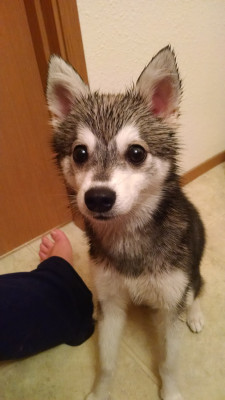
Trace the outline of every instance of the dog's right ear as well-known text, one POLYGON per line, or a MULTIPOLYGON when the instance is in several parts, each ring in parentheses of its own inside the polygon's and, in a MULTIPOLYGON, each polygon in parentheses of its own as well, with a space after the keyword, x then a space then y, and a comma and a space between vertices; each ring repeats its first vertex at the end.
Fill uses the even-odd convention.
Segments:
POLYGON ((65 119, 75 105, 76 99, 82 95, 86 95, 89 91, 88 87, 81 78, 71 65, 67 63, 60 57, 56 55, 52 55, 50 59, 49 65, 46 96, 47 98, 48 107, 52 114, 52 125, 56 127, 60 123, 65 119))
POLYGON ((174 52, 169 45, 160 51, 155 56, 143 71, 138 79, 136 87, 146 100, 152 113, 152 114, 169 122, 175 122, 177 117, 179 116, 179 106, 182 92, 181 83, 177 66, 176 59, 174 52))

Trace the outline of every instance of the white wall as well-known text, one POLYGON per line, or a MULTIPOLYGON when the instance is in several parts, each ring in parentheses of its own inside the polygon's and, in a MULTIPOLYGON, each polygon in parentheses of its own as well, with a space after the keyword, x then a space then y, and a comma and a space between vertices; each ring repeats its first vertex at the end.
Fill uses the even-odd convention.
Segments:
POLYGON ((181 159, 182 171, 187 171, 225 149, 225 0, 77 0, 78 8, 90 86, 94 89, 113 92, 122 90, 136 80, 144 67, 156 52, 169 43, 175 50, 184 88, 184 93, 181 110, 182 114, 181 118, 180 141, 183 147, 181 159))

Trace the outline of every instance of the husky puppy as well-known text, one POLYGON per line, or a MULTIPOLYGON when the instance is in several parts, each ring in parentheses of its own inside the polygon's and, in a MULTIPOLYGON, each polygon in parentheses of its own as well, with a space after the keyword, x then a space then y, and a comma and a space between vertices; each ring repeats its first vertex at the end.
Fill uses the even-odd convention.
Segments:
POLYGON ((204 229, 198 213, 181 190, 176 161, 178 149, 176 134, 181 94, 181 83, 174 53, 169 46, 160 51, 144 69, 135 85, 123 94, 101 94, 97 92, 91 93, 88 87, 72 67, 57 56, 53 55, 50 60, 47 89, 47 99, 54 129, 53 145, 57 160, 68 184, 74 191, 77 205, 85 220, 86 231, 90 244, 90 255, 92 262, 92 270, 101 311, 99 326, 100 376, 92 393, 88 396, 88 400, 108 400, 112 378, 115 367, 120 339, 125 321, 127 307, 130 302, 147 305, 156 310, 159 318, 158 325, 162 348, 162 355, 159 370, 162 382, 161 398, 165 400, 181 400, 182 398, 176 383, 175 372, 177 340, 177 323, 180 312, 186 309, 188 325, 193 332, 201 332, 204 322, 198 298, 202 285, 199 266, 204 246, 204 229))

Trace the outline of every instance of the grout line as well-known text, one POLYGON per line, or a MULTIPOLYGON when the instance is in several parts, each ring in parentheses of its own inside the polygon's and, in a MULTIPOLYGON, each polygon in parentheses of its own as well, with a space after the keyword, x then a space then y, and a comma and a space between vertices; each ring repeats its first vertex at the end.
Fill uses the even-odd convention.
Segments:
MULTIPOLYGON (((122 344, 125 349, 131 357, 138 365, 142 370, 150 379, 158 388, 158 384, 157 379, 151 371, 145 364, 130 347, 123 338, 122 340, 122 344)), ((150 361, 150 358, 149 359, 150 361)))

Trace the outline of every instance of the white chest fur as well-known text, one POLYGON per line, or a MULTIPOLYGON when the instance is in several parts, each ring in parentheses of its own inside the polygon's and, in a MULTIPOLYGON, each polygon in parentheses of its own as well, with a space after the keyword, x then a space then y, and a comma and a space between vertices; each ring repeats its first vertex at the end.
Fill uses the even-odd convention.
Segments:
POLYGON ((172 309, 181 299, 188 281, 187 278, 182 270, 174 270, 167 272, 163 272, 154 276, 148 273, 143 274, 136 278, 129 278, 122 275, 112 268, 106 270, 103 265, 93 265, 94 279, 99 301, 106 301, 115 300, 122 303, 130 301, 138 305, 143 304, 156 308, 172 309))

